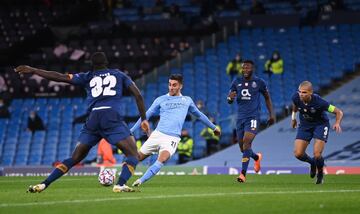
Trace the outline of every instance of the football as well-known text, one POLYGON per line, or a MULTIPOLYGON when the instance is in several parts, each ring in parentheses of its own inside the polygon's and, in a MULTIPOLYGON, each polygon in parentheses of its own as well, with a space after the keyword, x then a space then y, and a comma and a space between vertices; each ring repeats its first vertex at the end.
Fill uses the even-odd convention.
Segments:
POLYGON ((111 169, 104 169, 100 171, 98 178, 99 183, 104 186, 109 186, 113 184, 115 180, 115 172, 111 169))

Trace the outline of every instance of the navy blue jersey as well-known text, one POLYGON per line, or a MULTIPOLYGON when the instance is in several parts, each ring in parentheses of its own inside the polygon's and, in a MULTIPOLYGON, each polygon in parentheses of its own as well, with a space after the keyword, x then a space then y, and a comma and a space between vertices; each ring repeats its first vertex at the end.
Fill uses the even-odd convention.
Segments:
POLYGON ((86 90, 87 94, 88 112, 94 109, 100 109, 111 108, 119 112, 120 112, 121 107, 120 103, 122 98, 123 89, 129 87, 134 82, 126 74, 116 69, 105 69, 103 70, 91 71, 83 73, 74 74, 72 80, 72 84, 83 86, 86 90))
POLYGON ((237 95, 236 101, 238 105, 238 116, 237 114, 238 119, 242 119, 252 117, 259 117, 260 113, 261 103, 260 94, 265 94, 268 90, 265 81, 257 76, 253 76, 250 80, 246 80, 245 78, 241 77, 237 77, 232 83, 230 91, 236 91, 237 95))
POLYGON ((329 123, 329 120, 326 111, 328 111, 330 104, 326 101, 316 94, 312 94, 310 103, 306 104, 300 100, 300 97, 298 93, 296 93, 292 96, 292 100, 294 104, 300 113, 299 116, 300 120, 300 124, 303 125, 309 124, 310 125, 329 123))

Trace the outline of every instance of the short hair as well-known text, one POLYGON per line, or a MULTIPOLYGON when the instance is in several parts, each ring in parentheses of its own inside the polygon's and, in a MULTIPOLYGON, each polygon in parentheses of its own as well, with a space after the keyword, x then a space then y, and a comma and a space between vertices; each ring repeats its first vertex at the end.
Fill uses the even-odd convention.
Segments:
POLYGON ((304 81, 300 83, 299 88, 301 87, 305 87, 303 86, 308 87, 312 90, 313 90, 312 85, 313 84, 309 81, 304 81))
POLYGON ((243 64, 247 63, 253 65, 254 67, 254 62, 251 60, 245 60, 244 59, 243 64))
POLYGON ((105 66, 109 63, 108 62, 107 58, 104 52, 94 52, 96 53, 92 54, 91 59, 92 66, 105 66))
POLYGON ((183 78, 182 74, 171 74, 169 78, 171 80, 175 80, 179 82, 181 84, 183 84, 183 78))

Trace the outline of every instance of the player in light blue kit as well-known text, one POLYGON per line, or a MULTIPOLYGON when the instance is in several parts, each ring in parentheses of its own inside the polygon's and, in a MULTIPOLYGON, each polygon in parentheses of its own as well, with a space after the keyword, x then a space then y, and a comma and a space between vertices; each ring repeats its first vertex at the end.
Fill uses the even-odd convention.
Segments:
MULTIPOLYGON (((164 163, 175 153, 179 142, 182 128, 188 112, 189 112, 198 117, 200 120, 214 131, 215 135, 220 136, 221 132, 204 114, 200 112, 190 97, 181 95, 181 90, 183 86, 183 77, 179 74, 172 74, 169 79, 169 93, 160 97, 156 98, 146 113, 146 117, 147 119, 154 115, 160 115, 160 120, 155 130, 151 134, 146 142, 142 146, 139 151, 139 160, 141 161, 155 153, 159 153, 157 161, 151 166, 147 170, 144 175, 133 183, 133 186, 138 186, 150 179, 159 172, 164 163)), ((131 133, 139 127, 140 120, 131 128, 131 133)))
POLYGON ((142 122, 141 126, 144 131, 149 131, 149 124, 145 117, 145 109, 143 99, 138 89, 132 80, 124 73, 116 69, 107 69, 108 60, 103 52, 98 52, 93 54, 91 58, 93 71, 73 75, 64 74, 53 71, 48 71, 22 65, 17 67, 15 71, 19 73, 33 73, 47 79, 59 82, 65 82, 81 86, 85 88, 87 93, 88 111, 89 115, 78 139, 78 143, 71 157, 65 160, 55 168, 51 174, 44 181, 39 184, 29 187, 28 192, 34 193, 43 191, 53 182, 69 171, 75 165, 85 158, 89 151, 94 146, 104 137, 110 144, 115 145, 122 150, 126 157, 117 183, 113 188, 113 192, 132 192, 134 190, 126 185, 126 183, 132 175, 138 162, 137 149, 134 138, 130 135, 130 131, 123 119, 123 115, 121 115, 121 107, 122 91, 126 88, 134 95, 140 114, 142 122))

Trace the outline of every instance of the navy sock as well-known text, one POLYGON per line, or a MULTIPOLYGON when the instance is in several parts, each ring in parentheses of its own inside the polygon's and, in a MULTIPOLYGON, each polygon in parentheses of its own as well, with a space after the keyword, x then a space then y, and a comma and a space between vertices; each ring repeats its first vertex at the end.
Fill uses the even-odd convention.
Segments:
POLYGON ((251 155, 251 153, 253 153, 251 149, 248 149, 243 152, 242 165, 242 174, 246 175, 247 170, 249 163, 251 155))
POLYGON ((301 157, 298 157, 299 160, 305 162, 306 162, 312 165, 313 164, 315 163, 313 158, 311 158, 308 154, 304 153, 301 157))
POLYGON ((136 166, 138 163, 139 162, 137 158, 132 156, 130 156, 126 158, 124 163, 123 164, 122 170, 118 180, 117 184, 121 186, 125 184, 127 184, 126 183, 134 173, 136 166))
POLYGON ((52 172, 42 183, 46 185, 47 188, 52 182, 53 182, 69 171, 74 165, 74 162, 72 158, 67 158, 69 159, 64 160, 61 164, 57 165, 55 169, 52 172))
POLYGON ((256 162, 259 158, 259 156, 255 153, 254 153, 252 149, 249 149, 251 154, 250 153, 250 157, 254 159, 256 162))
POLYGON ((324 164, 324 160, 322 156, 319 158, 314 158, 315 162, 315 164, 319 172, 321 172, 323 170, 324 164))

